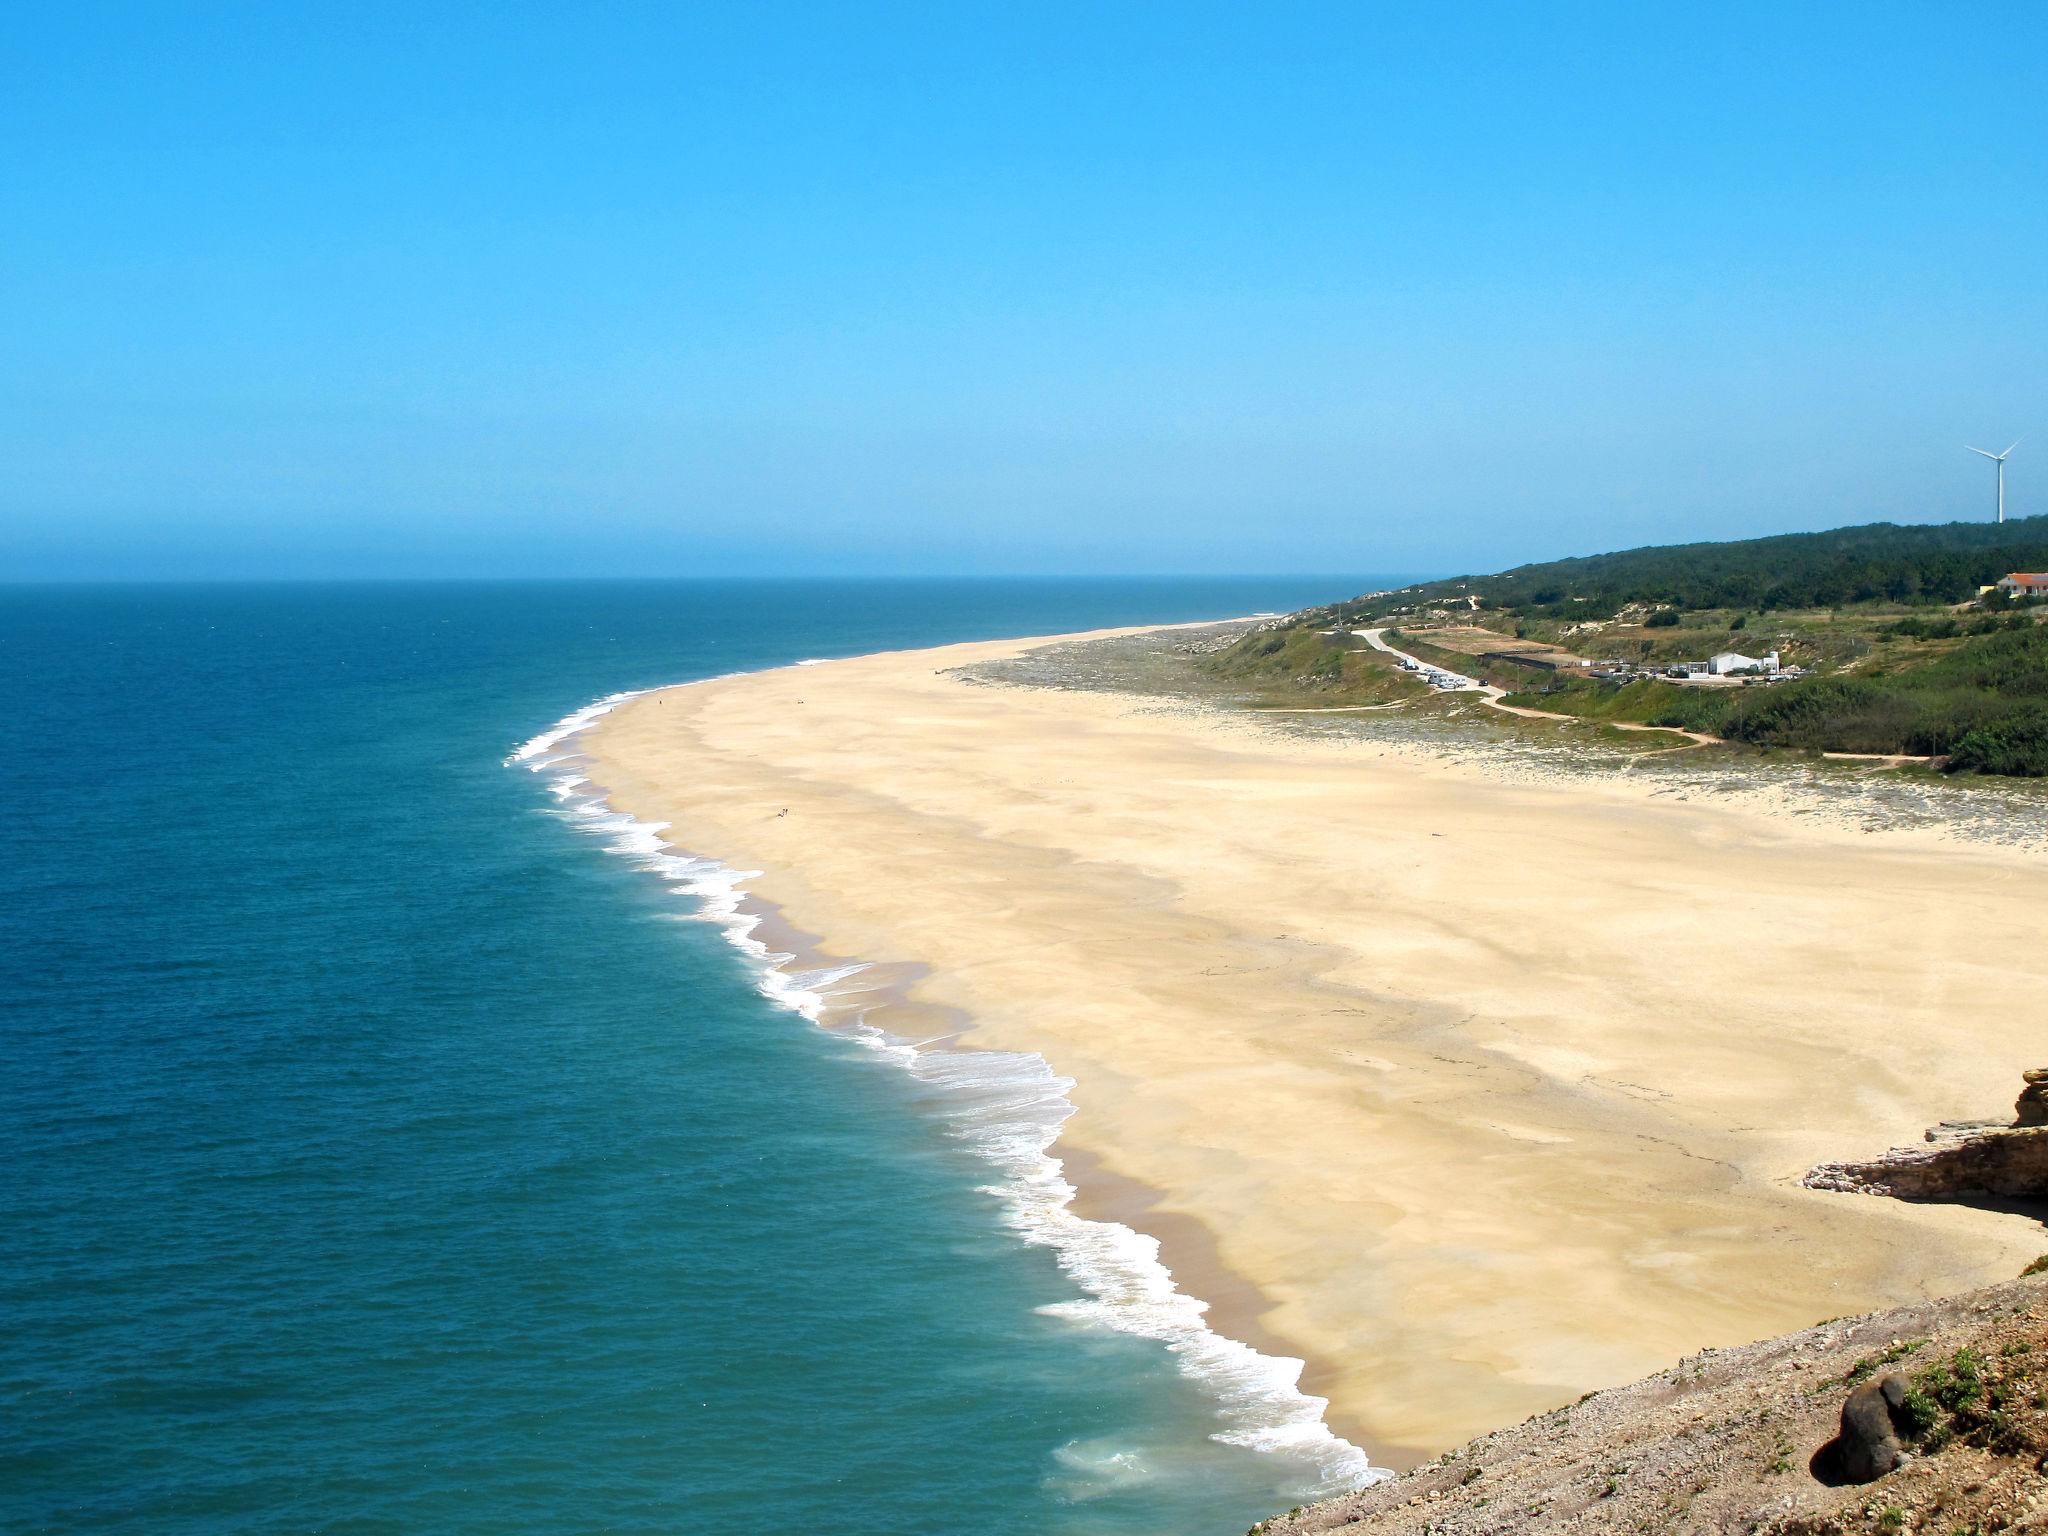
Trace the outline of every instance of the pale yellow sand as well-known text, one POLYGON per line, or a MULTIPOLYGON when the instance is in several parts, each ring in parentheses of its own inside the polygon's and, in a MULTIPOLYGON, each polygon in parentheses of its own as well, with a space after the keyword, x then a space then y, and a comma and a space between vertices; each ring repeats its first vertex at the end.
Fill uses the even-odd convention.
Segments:
POLYGON ((2048 1064, 2048 860, 1664 795, 1628 781, 1523 785, 1374 743, 1304 742, 1247 719, 1073 692, 973 686, 942 670, 1023 650, 1018 641, 862 658, 672 689, 623 706, 583 739, 619 806, 672 825, 679 847, 764 872, 752 887, 836 956, 928 966, 913 995, 971 1020, 967 1043, 1038 1051, 1079 1083, 1066 1140, 1100 1171, 1096 1207, 1127 1215, 1158 1194, 1150 1217, 1186 1290, 1215 1302, 1219 1330, 1309 1359, 1305 1385, 1332 1398, 1332 1424, 1397 1465, 1708 1346, 1737 1343, 1832 1316, 2011 1276, 2048 1241, 2025 1217, 1804 1191, 1795 1180, 1813 1161, 1875 1152, 1940 1118, 1990 1116, 2011 1104, 2022 1067, 2048 1064))

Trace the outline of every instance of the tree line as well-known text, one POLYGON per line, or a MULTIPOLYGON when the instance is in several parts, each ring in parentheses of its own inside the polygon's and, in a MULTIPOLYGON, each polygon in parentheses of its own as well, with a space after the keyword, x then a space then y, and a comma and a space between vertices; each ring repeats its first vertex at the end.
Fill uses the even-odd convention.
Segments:
POLYGON ((1755 610, 1828 608, 1875 600, 1913 605, 1961 602, 2013 570, 2048 570, 2048 515, 1999 524, 1973 523, 1910 526, 1887 523, 1727 542, 1656 546, 1531 564, 1494 574, 1420 584, 1364 602, 1372 612, 1474 594, 1485 607, 1566 620, 1609 617, 1632 603, 1674 608, 1755 610))

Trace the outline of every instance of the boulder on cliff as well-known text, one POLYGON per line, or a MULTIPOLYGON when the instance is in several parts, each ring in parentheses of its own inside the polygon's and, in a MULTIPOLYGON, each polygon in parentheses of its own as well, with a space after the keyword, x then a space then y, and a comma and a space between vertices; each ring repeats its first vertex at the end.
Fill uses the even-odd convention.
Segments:
POLYGON ((1897 1468, 1905 1459, 1899 1439, 1899 1416, 1909 1387, 1904 1376, 1892 1372, 1879 1380, 1867 1382, 1850 1392, 1842 1405, 1838 1437, 1822 1446, 1811 1461, 1812 1474, 1822 1482, 1833 1486, 1871 1483, 1897 1468))

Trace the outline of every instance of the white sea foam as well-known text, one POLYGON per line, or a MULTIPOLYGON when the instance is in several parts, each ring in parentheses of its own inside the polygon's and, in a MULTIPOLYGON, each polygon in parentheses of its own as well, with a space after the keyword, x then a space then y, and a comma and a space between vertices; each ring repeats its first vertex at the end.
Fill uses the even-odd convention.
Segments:
MULTIPOLYGON (((566 716, 554 726, 523 744, 505 760, 507 764, 528 763, 548 752, 568 738, 586 729, 602 716, 645 690, 632 690, 609 695, 566 716)), ((533 764, 537 771, 547 765, 533 764)))
MULTIPOLYGON (((1204 1319, 1209 1305, 1180 1291, 1159 1256, 1158 1241, 1120 1224, 1083 1218, 1071 1209, 1075 1191, 1051 1149, 1074 1106, 1068 1095, 1074 1085, 1035 1053, 937 1048, 890 1034, 862 1020, 838 1033, 893 1062, 930 1088, 950 1130, 995 1169, 996 1181, 983 1189, 997 1200, 1003 1222, 1027 1242, 1048 1248, 1083 1295, 1040 1310, 1068 1321, 1156 1340, 1175 1356, 1181 1370, 1216 1396, 1224 1425, 1212 1439, 1286 1457, 1313 1471, 1314 1492, 1362 1486, 1393 1474, 1372 1466, 1365 1452, 1333 1433, 1322 1418, 1328 1401, 1301 1391, 1302 1360, 1266 1355, 1211 1330, 1204 1319)), ((665 837, 669 824, 644 822, 614 809, 588 788, 578 753, 548 754, 636 693, 618 693, 578 710, 516 750, 505 761, 545 774, 562 816, 603 841, 605 849, 668 881, 693 903, 680 917, 714 924, 753 967, 758 991, 771 1002, 815 1024, 846 983, 869 967, 858 963, 806 970, 753 936, 761 918, 744 910, 747 884, 760 875, 680 852, 665 837)))

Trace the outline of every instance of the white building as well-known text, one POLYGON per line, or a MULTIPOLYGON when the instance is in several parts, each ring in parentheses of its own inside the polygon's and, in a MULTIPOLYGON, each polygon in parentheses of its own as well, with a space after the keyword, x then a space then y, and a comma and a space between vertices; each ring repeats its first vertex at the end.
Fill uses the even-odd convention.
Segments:
POLYGON ((1705 669, 1715 675, 1724 676, 1743 671, 1772 672, 1779 670, 1779 654, 1775 649, 1762 658, 1756 658, 1733 652, 1719 653, 1709 658, 1705 669))

